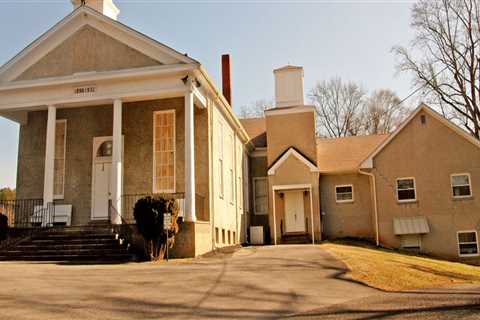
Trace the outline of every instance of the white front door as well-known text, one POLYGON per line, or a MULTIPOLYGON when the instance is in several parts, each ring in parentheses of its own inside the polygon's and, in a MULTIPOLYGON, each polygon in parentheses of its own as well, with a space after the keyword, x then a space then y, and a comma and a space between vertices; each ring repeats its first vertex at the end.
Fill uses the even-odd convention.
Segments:
POLYGON ((305 232, 304 202, 303 199, 303 191, 293 191, 291 192, 285 192, 284 196, 285 208, 285 233, 301 232, 305 232))
POLYGON ((105 162, 103 163, 96 163, 94 166, 94 183, 93 187, 94 191, 93 204, 93 220, 104 220, 108 219, 109 215, 110 182, 111 172, 111 163, 105 162))
POLYGON ((111 174, 112 160, 111 156, 112 152, 112 137, 95 137, 93 141, 93 152, 92 159, 93 157, 92 176, 92 212, 91 216, 92 220, 105 220, 109 219, 109 201, 111 197, 111 190, 110 186, 111 182, 111 174))

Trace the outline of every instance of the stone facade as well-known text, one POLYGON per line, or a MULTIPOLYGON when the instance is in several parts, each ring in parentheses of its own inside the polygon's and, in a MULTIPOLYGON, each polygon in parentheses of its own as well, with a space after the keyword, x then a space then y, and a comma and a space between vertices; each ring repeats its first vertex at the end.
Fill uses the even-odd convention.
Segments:
MULTIPOLYGON (((175 109, 176 121, 176 192, 184 192, 184 103, 183 98, 167 99, 123 104, 124 161, 124 194, 148 194, 153 192, 153 111, 175 109)), ((95 106, 93 107, 58 109, 57 119, 67 119, 65 171, 65 186, 64 199, 55 202, 73 205, 72 224, 77 225, 87 224, 90 220, 91 214, 92 186, 92 167, 93 137, 112 136, 112 106, 95 106)), ((19 199, 43 198, 43 179, 45 151, 46 111, 39 112, 30 112, 28 124, 21 126, 20 135, 18 164, 17 193, 19 199)), ((195 109, 196 185, 198 196, 198 213, 200 220, 209 220, 208 167, 208 123, 207 110, 195 109)))
POLYGON ((65 76, 83 72, 97 72, 136 68, 160 65, 162 64, 149 57, 101 32, 90 26, 85 26, 70 37, 52 51, 46 55, 20 75, 16 80, 31 80, 43 78, 65 76))

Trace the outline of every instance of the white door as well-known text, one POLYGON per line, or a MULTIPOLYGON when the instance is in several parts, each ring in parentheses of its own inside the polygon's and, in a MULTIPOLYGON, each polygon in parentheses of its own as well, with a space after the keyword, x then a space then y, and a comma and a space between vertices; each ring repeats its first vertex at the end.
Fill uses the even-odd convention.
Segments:
POLYGON ((96 163, 94 166, 93 189, 93 203, 92 218, 95 220, 99 220, 108 219, 109 215, 110 182, 111 170, 111 162, 105 162, 103 163, 96 163))
POLYGON ((285 206, 285 233, 300 232, 305 232, 304 202, 303 201, 303 191, 296 191, 294 192, 285 192, 284 196, 285 206))

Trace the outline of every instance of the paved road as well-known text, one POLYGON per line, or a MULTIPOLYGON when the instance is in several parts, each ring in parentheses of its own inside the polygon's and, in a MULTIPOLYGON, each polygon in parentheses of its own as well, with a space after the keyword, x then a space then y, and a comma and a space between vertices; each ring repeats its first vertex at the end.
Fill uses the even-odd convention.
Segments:
POLYGON ((345 266, 315 245, 270 247, 243 248, 230 255, 220 255, 206 258, 157 264, 146 263, 119 265, 82 265, 15 263, 0 263, 0 319, 190 319, 194 318, 203 319, 275 319, 280 318, 357 319, 403 319, 409 317, 413 319, 422 314, 409 312, 404 310, 427 308, 433 312, 451 311, 446 308, 453 308, 457 319, 459 314, 475 311, 474 317, 478 316, 480 291, 459 288, 457 293, 448 292, 434 293, 385 294, 344 278, 345 266), (430 294, 436 295, 433 303, 426 303, 430 294))

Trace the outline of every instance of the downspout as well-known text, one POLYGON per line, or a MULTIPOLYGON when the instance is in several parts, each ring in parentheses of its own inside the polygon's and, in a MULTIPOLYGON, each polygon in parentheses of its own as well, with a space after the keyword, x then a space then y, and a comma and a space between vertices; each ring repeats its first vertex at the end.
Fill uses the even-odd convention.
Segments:
POLYGON ((375 220, 375 234, 376 246, 380 246, 379 233, 379 223, 378 214, 377 201, 376 182, 375 175, 369 172, 362 171, 361 169, 358 169, 359 174, 365 175, 370 177, 371 179, 373 195, 374 218, 375 220))

